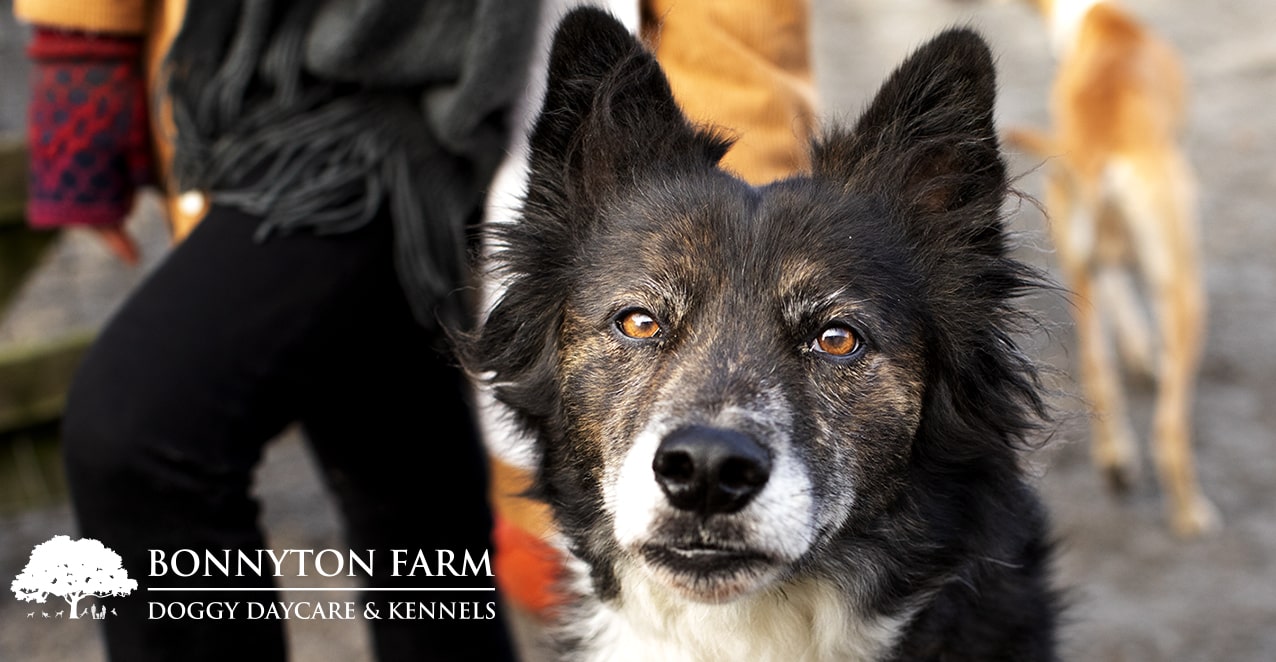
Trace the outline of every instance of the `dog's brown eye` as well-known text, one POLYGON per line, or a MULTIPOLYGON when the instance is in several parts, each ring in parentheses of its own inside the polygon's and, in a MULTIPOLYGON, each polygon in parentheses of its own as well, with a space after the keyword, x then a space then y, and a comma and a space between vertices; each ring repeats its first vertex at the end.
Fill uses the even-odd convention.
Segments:
POLYGON ((851 355, 861 346, 861 340, 854 330, 849 327, 839 324, 833 324, 823 329, 815 340, 813 349, 826 354, 837 357, 842 357, 851 355))
POLYGON ((643 340, 653 338, 662 330, 660 325, 647 311, 635 309, 622 313, 617 322, 618 329, 627 337, 643 340))

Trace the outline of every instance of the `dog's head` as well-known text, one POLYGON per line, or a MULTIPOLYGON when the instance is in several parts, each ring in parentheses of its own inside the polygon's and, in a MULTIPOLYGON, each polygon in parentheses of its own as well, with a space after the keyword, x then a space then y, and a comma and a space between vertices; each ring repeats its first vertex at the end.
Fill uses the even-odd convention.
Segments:
POLYGON ((1008 185, 993 126, 994 70, 987 46, 969 30, 948 31, 920 49, 891 76, 852 131, 835 131, 813 147, 813 173, 755 189, 716 166, 730 143, 684 118, 656 61, 618 24, 601 12, 580 9, 564 19, 553 46, 545 104, 531 139, 531 176, 521 223, 498 229, 496 262, 508 286, 469 348, 473 363, 537 439, 542 462, 535 491, 552 505, 561 526, 605 593, 616 563, 641 565, 688 598, 727 601, 792 573, 830 541, 869 530, 889 513, 919 471, 943 472, 949 464, 1001 457, 1027 425, 1034 394, 1030 367, 1017 353, 1006 332, 1008 302, 1025 283, 1023 268, 1007 258, 999 211, 1008 185))

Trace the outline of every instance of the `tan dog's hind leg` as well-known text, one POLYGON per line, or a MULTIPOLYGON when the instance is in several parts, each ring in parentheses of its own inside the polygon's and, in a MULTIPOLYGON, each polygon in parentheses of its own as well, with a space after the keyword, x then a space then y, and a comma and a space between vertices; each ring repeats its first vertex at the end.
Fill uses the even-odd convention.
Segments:
POLYGON ((1137 287, 1128 269, 1112 266, 1099 268, 1097 281, 1105 318, 1112 323, 1118 352, 1127 371, 1149 381, 1154 381, 1158 367, 1156 361, 1156 353, 1149 321, 1137 291, 1137 287))
POLYGON ((1100 313, 1101 302, 1095 274, 1095 248, 1099 203, 1098 187, 1081 185, 1061 168, 1054 168, 1046 182, 1046 205, 1051 217, 1051 231, 1064 275, 1074 295, 1074 314, 1082 389, 1092 408, 1091 445, 1092 460, 1114 490, 1123 491, 1132 484, 1137 474, 1134 434, 1130 426, 1120 375, 1100 313))
POLYGON ((1168 491, 1171 523, 1175 532, 1184 537, 1200 535, 1219 527, 1219 518, 1214 508, 1200 493, 1191 443, 1191 414, 1194 382, 1203 341, 1205 302, 1203 279, 1197 251, 1197 235, 1192 175, 1182 155, 1176 149, 1164 154, 1149 155, 1120 174, 1119 190, 1138 256, 1138 262, 1153 302, 1162 345, 1158 369, 1159 383, 1152 434, 1153 452, 1163 490, 1168 491))

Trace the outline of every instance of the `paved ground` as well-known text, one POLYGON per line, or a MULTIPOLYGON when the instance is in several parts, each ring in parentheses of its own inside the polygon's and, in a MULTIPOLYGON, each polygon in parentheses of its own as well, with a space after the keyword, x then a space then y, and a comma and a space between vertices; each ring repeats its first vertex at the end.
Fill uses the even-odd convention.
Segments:
MULTIPOLYGON (((1272 512, 1276 408, 1276 346, 1266 335, 1276 322, 1276 194, 1276 116, 1270 111, 1276 83, 1276 5, 1266 0, 1233 0, 1224 11, 1216 4, 1131 0, 1128 4, 1182 48, 1195 86, 1188 149, 1201 177, 1204 251, 1210 311, 1196 422, 1202 481, 1226 520, 1224 531, 1210 539, 1183 544, 1167 534, 1151 472, 1124 501, 1110 498, 1088 466, 1083 414, 1065 417, 1051 446, 1036 459, 1062 544, 1058 571, 1074 602, 1066 638, 1067 659, 1106 661, 1264 661, 1276 659, 1276 522, 1272 512)), ((1012 3, 975 6, 930 0, 897 0, 893 3, 815 0, 817 77, 827 117, 852 117, 882 76, 912 47, 942 26, 965 22, 983 29, 998 50, 1002 87, 998 120, 1005 126, 1042 123, 1051 68, 1040 24, 1026 8, 1012 3)), ((0 344, 100 319, 139 274, 115 267, 92 243, 72 236, 50 259, 47 270, 9 317, 0 321, 0 344)), ((264 521, 276 545, 320 547, 337 542, 336 520, 295 437, 276 445, 258 480, 266 510, 264 521)), ((50 623, 24 620, 29 607, 0 594, 0 660, 100 660, 101 654, 92 622, 50 623)), ((62 507, 0 517, 0 579, 16 575, 32 545, 73 528, 62 507)), ((338 623, 295 629, 292 638, 297 660, 366 660, 366 642, 357 626, 338 623)), ((1046 361, 1069 371, 1071 338, 1061 301, 1049 297, 1033 303, 1059 327, 1053 337, 1032 340, 1046 361)), ((0 132, 20 126, 13 101, 12 28, 0 25, 0 132)), ((1027 205, 1012 218, 1025 235, 1027 259, 1052 267, 1041 216, 1027 205)), ((163 229, 144 216, 138 224, 156 260, 163 251, 163 229)), ((1031 162, 1015 159, 1025 192, 1039 194, 1040 181, 1031 162)), ((1076 399, 1064 397, 1057 403, 1066 412, 1080 412, 1076 399)), ((1147 396, 1135 402, 1140 423, 1147 421, 1147 396)), ((1055 384, 1065 392, 1076 392, 1065 371, 1055 384)))

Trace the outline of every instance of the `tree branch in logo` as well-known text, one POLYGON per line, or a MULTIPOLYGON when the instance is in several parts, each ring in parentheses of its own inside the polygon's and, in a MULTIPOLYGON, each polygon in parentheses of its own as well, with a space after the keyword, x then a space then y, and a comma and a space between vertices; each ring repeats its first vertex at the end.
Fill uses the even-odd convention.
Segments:
POLYGON ((84 597, 126 596, 137 588, 137 582, 129 578, 122 566, 121 557, 98 541, 90 538, 71 540, 68 536, 59 535, 35 547, 26 566, 11 584, 11 589, 19 600, 43 604, 49 595, 61 597, 70 605, 70 619, 78 618, 77 602, 84 597))

